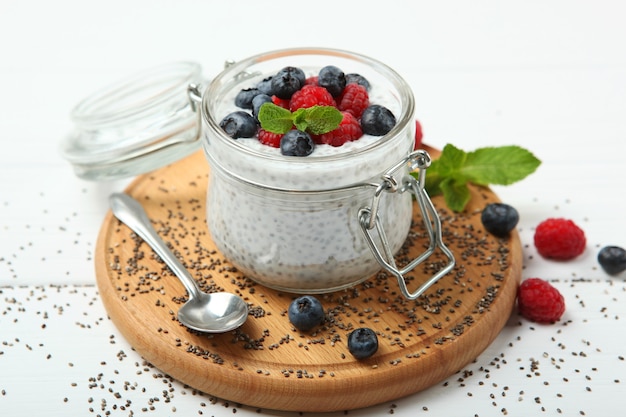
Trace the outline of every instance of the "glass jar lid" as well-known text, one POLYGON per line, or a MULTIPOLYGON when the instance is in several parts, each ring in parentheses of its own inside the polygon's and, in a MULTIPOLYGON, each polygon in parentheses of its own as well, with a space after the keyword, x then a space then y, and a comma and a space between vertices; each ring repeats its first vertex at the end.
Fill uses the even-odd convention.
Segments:
POLYGON ((61 153, 72 165, 77 176, 90 180, 109 180, 133 176, 150 171, 180 159, 199 148, 200 113, 195 113, 193 100, 200 101, 199 87, 203 82, 201 65, 191 62, 176 62, 149 69, 119 81, 86 97, 75 106, 71 113, 74 129, 61 143, 61 153))

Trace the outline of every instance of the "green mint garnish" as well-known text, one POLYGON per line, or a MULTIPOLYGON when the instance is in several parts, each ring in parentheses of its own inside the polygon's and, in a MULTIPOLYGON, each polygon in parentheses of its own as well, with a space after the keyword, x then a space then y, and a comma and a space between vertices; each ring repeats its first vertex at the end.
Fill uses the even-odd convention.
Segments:
POLYGON ((329 132, 337 128, 344 117, 339 110, 332 106, 314 106, 310 108, 301 108, 292 113, 288 110, 276 105, 272 103, 264 103, 259 110, 258 118, 262 128, 273 133, 283 134, 289 131, 294 126, 299 130, 308 132, 317 135, 329 132))
POLYGON ((532 153, 521 147, 513 145, 509 146, 480 148, 471 152, 466 152, 448 143, 444 148, 439 158, 433 161, 427 171, 425 187, 430 196, 443 194, 447 206, 454 211, 462 211, 470 200, 470 194, 467 184, 471 183, 482 186, 493 185, 508 185, 521 180, 535 171, 541 163, 532 153))
POLYGON ((272 103, 264 103, 259 110, 258 118, 263 129, 273 133, 285 133, 291 129, 293 125, 292 113, 287 109, 285 109, 272 103))

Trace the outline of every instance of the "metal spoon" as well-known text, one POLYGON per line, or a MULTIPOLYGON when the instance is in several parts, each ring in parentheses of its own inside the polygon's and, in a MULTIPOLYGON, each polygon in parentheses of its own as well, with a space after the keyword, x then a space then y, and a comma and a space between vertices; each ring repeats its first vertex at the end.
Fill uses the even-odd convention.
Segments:
POLYGON ((179 310, 177 315, 179 322, 190 328, 201 332, 214 333, 226 332, 241 326, 245 321, 248 315, 248 307, 242 298, 232 293, 222 292, 208 294, 202 291, 191 275, 173 254, 153 228, 143 208, 138 201, 124 193, 115 193, 110 196, 109 201, 113 214, 146 242, 169 267, 180 280, 185 287, 189 295, 189 299, 179 310))

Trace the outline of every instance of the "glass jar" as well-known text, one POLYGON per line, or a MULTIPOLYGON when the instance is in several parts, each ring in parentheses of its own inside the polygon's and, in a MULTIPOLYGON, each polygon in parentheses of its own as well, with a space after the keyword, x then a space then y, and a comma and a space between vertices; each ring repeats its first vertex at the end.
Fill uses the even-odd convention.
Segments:
POLYGON ((106 87, 88 96, 74 107, 70 115, 75 127, 61 144, 61 153, 72 164, 77 177, 89 180, 107 180, 123 178, 146 172, 181 159, 199 148, 199 128, 198 117, 189 98, 188 87, 202 84, 202 69, 199 64, 191 62, 175 62, 142 71, 106 87))
POLYGON ((217 247, 239 270, 262 285, 295 293, 316 293, 333 291, 352 286, 370 277, 386 263, 397 271, 391 259, 404 243, 410 229, 412 217, 412 192, 403 192, 419 186, 408 170, 418 161, 424 162, 424 154, 412 155, 414 143, 414 98, 408 84, 391 68, 368 57, 343 51, 305 48, 269 52, 234 63, 211 81, 202 98, 203 127, 202 142, 210 168, 207 202, 207 218, 210 233, 217 247), (385 136, 363 138, 336 148, 320 144, 308 157, 283 157, 278 149, 259 144, 257 139, 232 139, 219 126, 221 119, 234 109, 234 96, 242 89, 253 87, 262 80, 288 66, 300 67, 308 77, 314 75, 325 65, 334 65, 347 73, 359 73, 371 83, 370 104, 383 104, 393 111, 397 124, 385 136))
POLYGON ((295 293, 317 293, 334 291, 354 285, 368 278, 382 268, 396 276, 401 293, 413 300, 454 267, 453 254, 442 244, 440 219, 424 188, 424 178, 431 159, 424 150, 414 150, 414 98, 408 84, 391 68, 373 59, 354 53, 330 49, 299 48, 265 53, 230 64, 201 91, 205 82, 198 64, 187 62, 169 64, 141 72, 90 95, 76 106, 71 114, 75 129, 62 142, 61 151, 79 177, 92 180, 123 178, 147 172, 182 158, 203 146, 210 168, 207 196, 207 224, 213 240, 224 256, 249 277, 266 286, 295 293), (235 109, 234 98, 239 90, 250 87, 286 66, 297 66, 311 76, 325 65, 335 65, 347 73, 359 73, 371 82, 370 103, 387 106, 396 116, 396 125, 383 137, 366 136, 337 148, 321 145, 308 157, 288 157, 254 139, 231 139, 219 126, 220 119, 235 109), (425 251, 401 268, 395 264, 394 255, 404 243, 412 222, 412 197, 418 203, 428 239, 425 251), (449 262, 412 292, 408 290, 403 276, 440 249, 449 262), (418 180, 409 174, 419 169, 418 180))

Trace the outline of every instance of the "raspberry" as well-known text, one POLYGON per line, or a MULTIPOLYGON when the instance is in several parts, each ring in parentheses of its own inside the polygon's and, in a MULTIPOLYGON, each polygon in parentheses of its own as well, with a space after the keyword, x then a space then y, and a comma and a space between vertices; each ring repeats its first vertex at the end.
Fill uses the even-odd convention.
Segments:
POLYGON ((339 126, 334 130, 314 138, 318 143, 327 144, 337 147, 342 145, 347 142, 355 140, 361 137, 363 133, 357 119, 351 114, 347 112, 342 112, 343 118, 339 126))
POLYGON ((282 99, 276 96, 272 96, 272 103, 280 107, 287 109, 289 109, 290 105, 290 100, 288 99, 282 99))
POLYGON ((560 319, 565 310, 565 304, 564 299, 560 292, 547 281, 537 278, 530 278, 523 281, 518 290, 517 298, 518 310, 520 314, 530 320, 540 323, 554 323, 560 319))
POLYGON ((546 258, 550 258, 560 260, 568 260, 576 257, 583 253, 586 246, 586 238, 584 232, 571 220, 560 218, 549 218, 538 225, 535 231, 534 238, 534 243, 540 255, 546 258))
POLYGON ((329 92, 325 88, 312 85, 305 86, 301 89, 294 93, 290 100, 289 109, 293 112, 300 108, 309 108, 316 105, 325 106, 335 106, 335 101, 329 92))
POLYGON ((280 147, 280 142, 284 134, 273 133, 263 129, 259 129, 258 134, 258 139, 260 143, 273 147, 278 148, 280 147))
POLYGON ((357 118, 360 118, 362 113, 369 105, 369 96, 366 88, 356 83, 352 83, 346 85, 343 91, 337 100, 337 106, 340 111, 347 111, 357 118))
POLYGON ((422 145, 423 134, 422 127, 419 121, 415 120, 416 127, 415 134, 415 139, 414 150, 420 149, 422 145))
POLYGON ((313 85, 317 86, 318 84, 318 76, 311 76, 307 78, 306 77, 304 85, 313 85))

